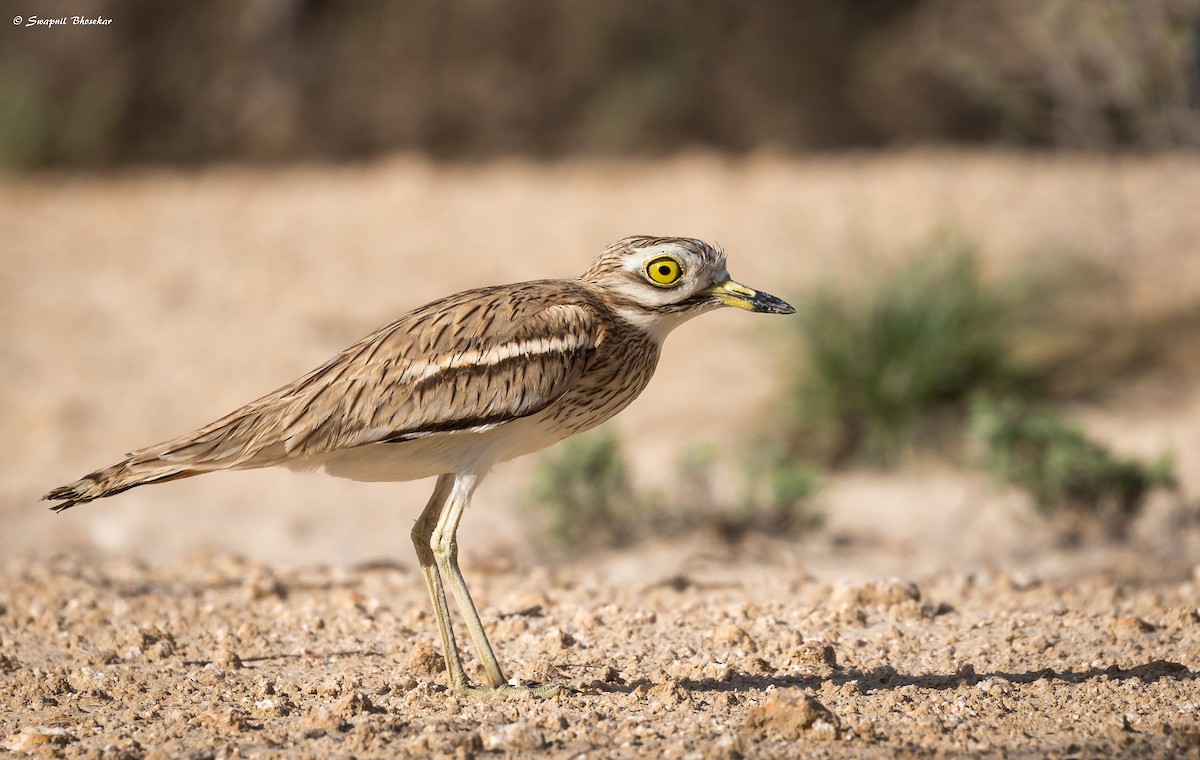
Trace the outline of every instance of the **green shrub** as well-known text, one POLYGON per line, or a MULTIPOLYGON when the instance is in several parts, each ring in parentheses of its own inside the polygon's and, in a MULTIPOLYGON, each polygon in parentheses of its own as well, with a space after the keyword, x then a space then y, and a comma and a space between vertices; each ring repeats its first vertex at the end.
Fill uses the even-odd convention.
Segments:
POLYGON ((666 479, 660 492, 648 493, 632 487, 617 438, 611 432, 599 431, 569 439, 541 460, 525 502, 543 515, 545 543, 560 549, 622 547, 650 537, 677 536, 699 530, 711 530, 731 542, 749 533, 792 534, 818 526, 822 521, 810 502, 818 484, 815 469, 786 458, 781 449, 760 453, 744 464, 745 485, 740 502, 731 503, 716 492, 714 477, 721 471, 716 448, 705 444, 685 449, 677 464, 675 477, 666 479))
POLYGON ((810 459, 834 466, 852 463, 889 464, 913 444, 941 444, 949 460, 964 462, 963 442, 973 443, 979 463, 1007 482, 1028 490, 1041 511, 1082 528, 1093 523, 1115 538, 1124 535, 1151 490, 1173 483, 1170 461, 1149 465, 1118 457, 1054 415, 1026 411, 1034 402, 1104 393, 1116 374, 1168 363, 1180 347, 1188 347, 1198 318, 1190 312, 1153 323, 1131 318, 1122 309, 1123 281, 1111 272, 1063 252, 1041 256, 1002 281, 982 278, 974 245, 944 234, 933 239, 901 265, 867 280, 860 290, 822 288, 800 303, 800 368, 792 390, 792 411, 782 438, 787 448, 774 460, 785 463, 810 459))
POLYGON ((1005 342, 1006 304, 999 294, 981 280, 975 247, 960 240, 940 236, 910 262, 869 283, 864 294, 824 288, 801 302, 799 326, 803 367, 793 392, 795 414, 788 439, 794 452, 836 465, 854 461, 889 464, 939 408, 963 408, 968 395, 979 389, 1008 387, 1017 379, 1005 342))
POLYGON ((633 540, 643 517, 640 513, 650 506, 647 499, 634 492, 616 436, 607 429, 567 439, 542 459, 536 471, 527 500, 546 517, 545 534, 547 542, 559 548, 625 546, 633 540))
POLYGON ((1080 429, 1049 413, 1029 411, 1024 403, 1012 399, 996 400, 981 394, 972 401, 970 419, 971 440, 979 463, 1004 482, 1019 486, 1030 493, 1039 511, 1046 516, 1064 515, 1078 524, 1098 524, 1110 537, 1122 538, 1150 492, 1155 488, 1174 486, 1173 466, 1168 458, 1151 465, 1116 456, 1102 445, 1089 439, 1080 429))

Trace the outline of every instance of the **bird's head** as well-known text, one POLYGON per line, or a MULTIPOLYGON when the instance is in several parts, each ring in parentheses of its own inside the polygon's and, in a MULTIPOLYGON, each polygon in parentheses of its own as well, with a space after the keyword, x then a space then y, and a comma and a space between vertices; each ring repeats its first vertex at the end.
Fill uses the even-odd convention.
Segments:
POLYGON ((718 247, 692 238, 635 236, 617 241, 602 252, 581 279, 600 293, 620 316, 659 338, 684 321, 698 314, 723 306, 731 306, 761 313, 792 314, 795 308, 779 298, 743 285, 731 279, 727 270, 725 253, 718 247))

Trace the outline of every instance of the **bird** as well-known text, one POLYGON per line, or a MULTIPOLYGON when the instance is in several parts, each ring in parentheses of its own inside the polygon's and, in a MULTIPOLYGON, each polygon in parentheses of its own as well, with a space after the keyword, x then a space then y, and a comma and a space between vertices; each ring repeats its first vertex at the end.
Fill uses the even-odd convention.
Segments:
POLYGON ((724 306, 762 313, 791 314, 795 308, 779 298, 731 280, 724 249, 695 238, 641 236, 624 237, 605 248, 579 278, 539 280, 467 290, 416 308, 358 341, 306 375, 193 432, 129 453, 122 460, 45 494, 55 512, 149 484, 168 482, 215 471, 279 466, 364 481, 401 481, 436 477, 433 493, 411 529, 411 537, 433 608, 450 688, 458 692, 514 690, 496 656, 459 567, 456 531, 478 485, 495 464, 535 451, 602 424, 630 404, 645 388, 654 373, 666 335, 686 320, 724 306), (467 678, 451 622, 447 584, 474 645, 487 685, 473 686, 467 678))

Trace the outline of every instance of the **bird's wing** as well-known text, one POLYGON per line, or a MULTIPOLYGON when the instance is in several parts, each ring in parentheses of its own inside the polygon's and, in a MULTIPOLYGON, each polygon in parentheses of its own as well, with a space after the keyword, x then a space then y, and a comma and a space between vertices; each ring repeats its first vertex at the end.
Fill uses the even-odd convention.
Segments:
POLYGON ((603 324, 587 297, 562 298, 565 282, 546 281, 468 291, 422 307, 373 333, 304 377, 195 432, 131 454, 129 463, 172 462, 199 470, 264 466, 373 443, 404 441, 438 433, 491 427, 538 412, 560 397, 582 376, 604 335, 603 324))

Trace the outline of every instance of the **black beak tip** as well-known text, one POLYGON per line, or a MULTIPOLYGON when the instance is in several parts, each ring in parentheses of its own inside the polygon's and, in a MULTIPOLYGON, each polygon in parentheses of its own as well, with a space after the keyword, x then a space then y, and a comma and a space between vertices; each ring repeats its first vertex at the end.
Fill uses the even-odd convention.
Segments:
POLYGON ((754 311, 762 313, 781 314, 785 315, 795 313, 795 308, 785 301, 779 298, 769 294, 760 292, 753 300, 754 311))

